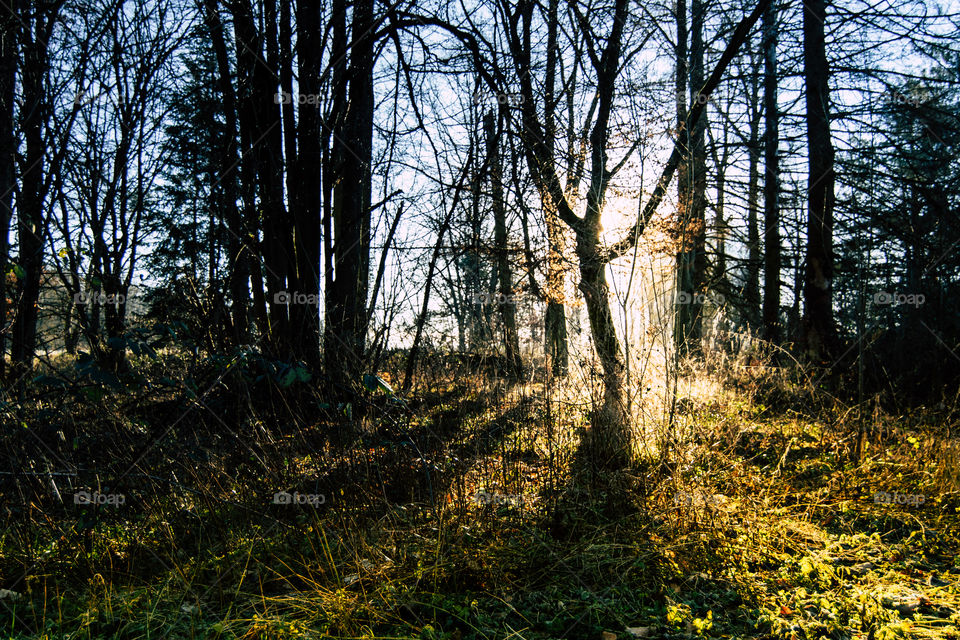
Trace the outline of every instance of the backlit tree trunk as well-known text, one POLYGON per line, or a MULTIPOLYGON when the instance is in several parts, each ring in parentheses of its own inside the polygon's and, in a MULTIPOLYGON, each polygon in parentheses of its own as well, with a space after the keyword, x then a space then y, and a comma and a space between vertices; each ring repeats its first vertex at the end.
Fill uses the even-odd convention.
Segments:
POLYGON ((495 247, 497 254, 497 284, 499 293, 496 302, 500 311, 504 334, 503 344, 510 377, 517 380, 522 379, 524 373, 520 350, 516 319, 516 305, 513 291, 512 272, 508 251, 508 243, 500 157, 499 152, 500 139, 497 134, 494 114, 491 110, 484 116, 484 132, 486 140, 487 162, 490 178, 493 206, 495 237, 495 247))
POLYGON ((250 143, 249 153, 256 171, 260 210, 258 218, 263 230, 262 252, 266 290, 266 304, 269 308, 269 335, 265 336, 276 354, 289 355, 289 325, 286 305, 282 294, 288 287, 288 268, 292 255, 289 221, 283 195, 283 168, 281 107, 278 103, 278 86, 276 68, 268 67, 263 55, 265 43, 269 47, 270 24, 265 27, 266 33, 259 33, 249 0, 236 0, 231 4, 237 47, 236 51, 240 91, 240 126, 248 129, 246 135, 250 143))
POLYGON ((780 275, 781 263, 779 199, 779 158, 778 154, 779 136, 778 86, 776 53, 777 45, 777 4, 773 1, 764 14, 763 20, 764 90, 764 117, 765 121, 764 148, 765 177, 764 184, 764 293, 762 317, 763 321, 764 339, 776 342, 781 338, 779 317, 780 297, 780 275))
POLYGON ((825 38, 826 0, 810 0, 804 4, 804 67, 806 94, 806 118, 808 142, 808 187, 807 260, 804 292, 805 310, 803 342, 808 356, 815 360, 825 360, 834 351, 834 332, 832 308, 833 254, 832 246, 834 193, 834 151, 830 136, 828 79, 829 71, 825 50, 825 38))
MULTIPOLYGON (((705 111, 698 121, 683 129, 681 137, 686 146, 686 160, 680 171, 679 179, 680 203, 680 229, 681 247, 677 257, 677 290, 680 295, 675 306, 675 338, 679 355, 699 352, 702 333, 702 314, 706 267, 705 226, 706 155, 705 138, 706 115, 705 111)), ((703 27, 705 8, 702 0, 693 0, 691 7, 690 42, 690 65, 688 78, 686 63, 686 28, 685 3, 680 0, 677 11, 678 38, 677 55, 678 126, 684 125, 687 117, 686 100, 680 100, 688 88, 691 99, 706 98, 698 94, 704 82, 704 56, 703 27)))
MULTIPOLYGON (((298 340, 298 350, 308 362, 319 364, 320 354, 320 334, 319 315, 321 220, 322 213, 321 190, 323 167, 321 117, 319 104, 300 104, 298 129, 297 186, 298 192, 297 205, 293 212, 293 225, 295 237, 296 273, 299 291, 317 296, 316 301, 303 306, 294 327, 298 340)), ((297 17, 299 80, 300 92, 309 95, 321 95, 320 79, 323 44, 322 19, 323 3, 318 0, 299 0, 297 17)))
POLYGON ((0 264, 5 265, 0 277, 0 381, 5 373, 7 298, 6 266, 9 256, 9 231, 12 218, 12 203, 16 177, 15 168, 15 161, 17 142, 14 136, 14 104, 18 53, 17 49, 18 33, 17 13, 18 9, 17 0, 12 0, 9 11, 0 12, 0 96, 0 264))
POLYGON ((369 272, 372 136, 374 103, 373 86, 374 44, 369 32, 373 22, 373 0, 357 0, 353 9, 350 61, 346 73, 348 99, 342 125, 334 139, 334 164, 337 172, 334 177, 332 221, 333 241, 333 276, 326 309, 325 362, 328 376, 343 387, 357 382, 362 366, 362 360, 365 349, 365 323, 369 272))
MULTIPOLYGON (((541 191, 541 200, 547 232, 546 288, 544 292, 546 300, 545 325, 545 345, 551 374, 555 376, 567 376, 569 365, 569 360, 566 321, 566 311, 564 302, 565 284, 563 263, 564 237, 556 206, 548 192, 541 191)), ((546 142, 550 156, 554 154, 556 120, 554 112, 557 58, 558 0, 549 0, 546 75, 544 83, 544 123, 546 142)), ((568 91, 573 92, 572 86, 568 91)))
POLYGON ((25 153, 21 167, 21 188, 17 203, 17 233, 21 274, 18 282, 15 319, 12 329, 12 361, 25 370, 32 367, 36 346, 38 306, 44 250, 45 220, 44 216, 46 152, 44 134, 49 117, 50 106, 44 82, 48 67, 48 44, 60 3, 43 3, 35 7, 21 0, 18 21, 21 27, 22 65, 21 82, 23 99, 21 120, 25 145, 25 153))

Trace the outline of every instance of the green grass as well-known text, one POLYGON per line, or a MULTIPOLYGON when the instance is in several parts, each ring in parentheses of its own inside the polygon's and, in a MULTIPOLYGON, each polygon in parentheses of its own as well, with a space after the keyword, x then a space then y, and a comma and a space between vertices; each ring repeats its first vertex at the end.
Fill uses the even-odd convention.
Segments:
MULTIPOLYGON (((9 509, 0 534, 0 579, 12 593, 0 592, 0 637, 92 639, 245 638, 599 639, 604 631, 622 638, 960 638, 960 506, 955 463, 959 447, 934 415, 921 412, 905 417, 871 416, 871 425, 886 424, 857 461, 851 452, 859 414, 838 407, 816 416, 778 410, 741 399, 704 401, 679 416, 674 460, 645 459, 621 475, 599 479, 572 471, 576 438, 585 412, 536 400, 494 403, 478 389, 453 386, 420 402, 407 428, 424 432, 417 452, 401 442, 367 439, 337 457, 277 440, 234 451, 211 444, 195 475, 175 483, 128 479, 129 504, 119 508, 23 503, 9 509), (319 508, 270 505, 268 497, 278 486, 256 466, 273 463, 271 445, 287 480, 324 487, 329 499, 319 508), (927 496, 922 506, 875 504, 876 491, 900 491, 927 496), (479 505, 470 500, 480 489, 519 497, 515 502, 479 505), (343 471, 339 485, 315 484, 343 471), (677 503, 678 492, 705 498, 677 503)), ((128 425, 149 421, 149 408, 127 420, 128 425)))

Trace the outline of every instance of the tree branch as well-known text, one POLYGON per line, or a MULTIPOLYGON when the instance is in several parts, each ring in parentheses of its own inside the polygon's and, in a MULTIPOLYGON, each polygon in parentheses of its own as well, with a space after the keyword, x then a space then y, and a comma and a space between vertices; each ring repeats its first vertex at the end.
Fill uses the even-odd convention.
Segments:
POLYGON ((718 86, 727 67, 742 46, 751 30, 772 0, 760 0, 753 11, 740 22, 710 76, 694 98, 692 106, 678 132, 672 153, 659 179, 651 197, 638 216, 637 222, 627 236, 607 247, 602 256, 606 262, 623 256, 634 247, 665 196, 668 187, 685 151, 682 141, 684 130, 695 127, 704 111, 710 95, 718 86))

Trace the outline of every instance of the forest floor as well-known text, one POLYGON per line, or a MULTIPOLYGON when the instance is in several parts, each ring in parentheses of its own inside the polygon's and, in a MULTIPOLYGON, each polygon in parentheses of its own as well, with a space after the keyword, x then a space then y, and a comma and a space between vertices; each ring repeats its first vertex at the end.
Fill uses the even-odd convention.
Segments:
MULTIPOLYGON (((345 638, 502 639, 759 638, 810 639, 960 638, 960 441, 951 436, 953 408, 915 410, 892 418, 876 410, 863 418, 867 447, 855 456, 860 413, 836 402, 813 413, 784 402, 775 409, 735 393, 681 402, 670 456, 646 454, 633 470, 600 477, 577 463, 576 441, 585 417, 577 407, 547 403, 534 392, 506 396, 452 383, 412 401, 401 423, 375 425, 344 449, 307 438, 295 446, 260 424, 185 450, 176 447, 203 422, 197 414, 180 423, 162 417, 177 402, 148 388, 132 410, 120 393, 97 398, 98 406, 126 406, 110 442, 124 429, 130 443, 165 419, 164 449, 122 462, 112 483, 108 473, 67 479, 37 473, 33 479, 0 478, 4 512, 0 540, 0 638, 345 638), (77 506, 68 494, 82 482, 114 503, 77 506), (277 490, 293 492, 292 505, 269 499, 277 490), (877 492, 897 494, 890 503, 877 501, 877 492), (263 469, 281 467, 282 479, 272 478, 263 469)), ((76 449, 108 446, 65 438, 76 449)), ((15 433, 0 443, 9 452, 15 433)))

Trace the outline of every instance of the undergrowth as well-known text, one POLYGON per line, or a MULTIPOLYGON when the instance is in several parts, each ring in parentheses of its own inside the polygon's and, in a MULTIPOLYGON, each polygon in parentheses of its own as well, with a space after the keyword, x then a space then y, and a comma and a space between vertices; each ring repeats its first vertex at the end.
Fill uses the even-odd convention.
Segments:
POLYGON ((614 477, 598 478, 577 466, 577 445, 590 409, 570 400, 569 390, 536 384, 510 387, 461 372, 400 400, 389 391, 390 371, 352 407, 322 396, 303 372, 240 354, 217 363, 182 364, 180 378, 141 371, 140 378, 103 380, 81 366, 66 380, 40 376, 26 399, 4 405, 3 450, 11 470, 0 478, 4 515, 0 539, 0 635, 12 638, 327 638, 676 638, 957 638, 960 624, 960 463, 952 410, 946 404, 890 415, 879 401, 850 402, 818 393, 810 374, 750 369, 708 386, 687 378, 678 388, 690 390, 656 433, 639 431, 637 464, 614 477), (123 497, 122 504, 75 504, 80 492, 123 497), (924 497, 919 504, 877 502, 880 492, 924 497), (323 501, 277 503, 277 492, 323 501))

